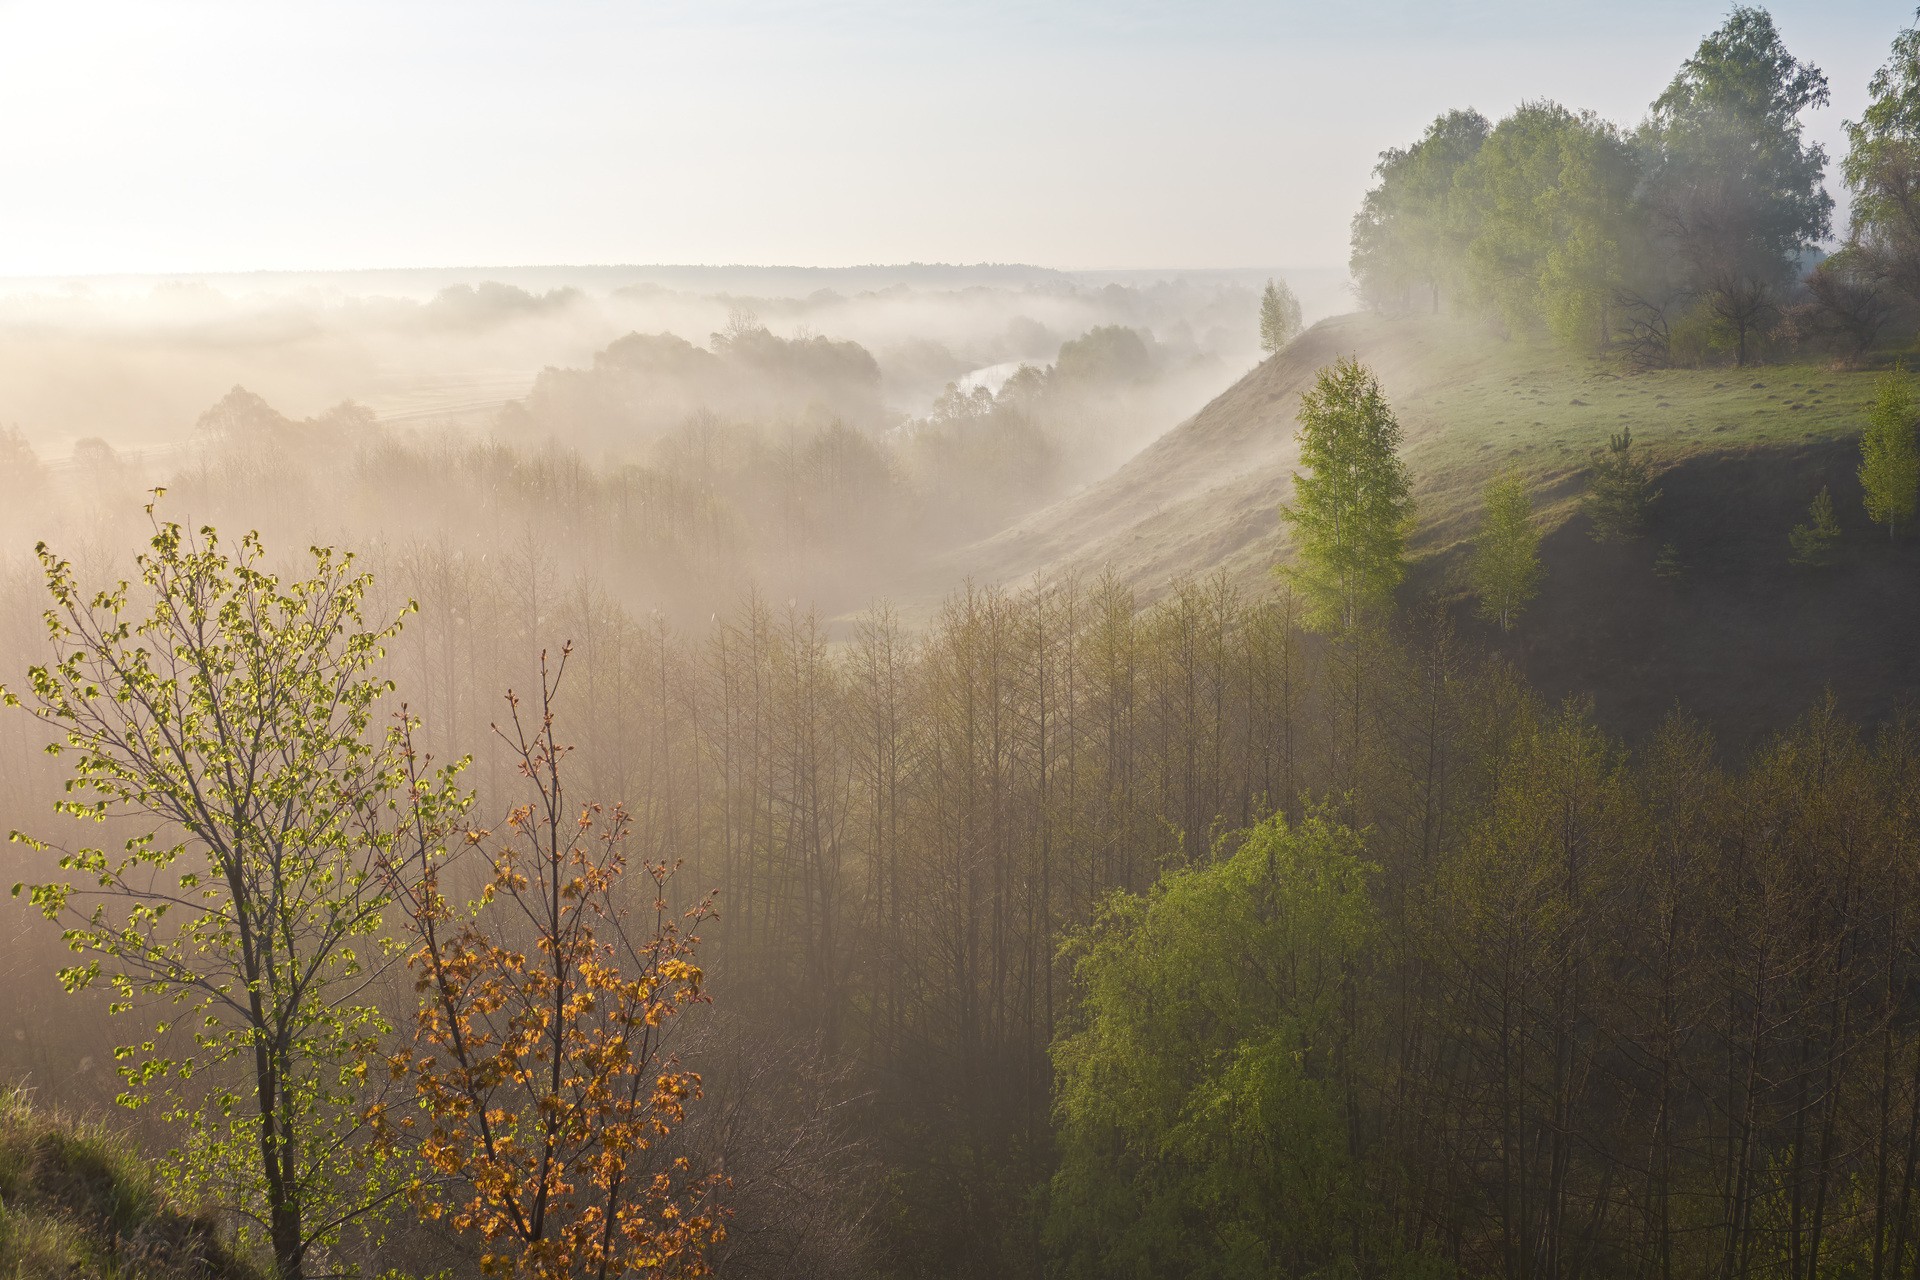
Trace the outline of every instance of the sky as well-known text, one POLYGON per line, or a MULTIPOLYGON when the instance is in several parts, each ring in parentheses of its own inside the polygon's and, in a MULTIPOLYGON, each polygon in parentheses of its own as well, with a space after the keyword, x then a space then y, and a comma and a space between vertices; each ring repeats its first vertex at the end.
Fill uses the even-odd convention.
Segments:
MULTIPOLYGON (((1381 149, 1410 142, 1438 111, 1469 105, 1492 117, 1543 96, 1631 125, 1728 6, 1696 0, 1185 0, 935 3, 865 0, 396 0, 0 1, 0 276, 632 263, 843 265, 901 262, 1022 262, 1070 269, 1342 265, 1348 224, 1381 149)), ((1807 122, 1837 163, 1842 131, 1911 6, 1858 0, 1792 0, 1771 6, 1790 49, 1828 73, 1834 103, 1807 122)))

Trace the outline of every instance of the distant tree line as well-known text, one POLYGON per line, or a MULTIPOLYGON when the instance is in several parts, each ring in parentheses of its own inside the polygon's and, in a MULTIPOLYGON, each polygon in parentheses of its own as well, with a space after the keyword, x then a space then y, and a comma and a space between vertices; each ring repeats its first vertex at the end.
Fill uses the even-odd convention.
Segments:
POLYGON ((1459 312, 1489 317, 1513 332, 1546 332, 1580 349, 1614 352, 1644 365, 1725 359, 1743 365, 1785 348, 1816 345, 1853 355, 1869 349, 1888 323, 1920 302, 1920 245, 1915 196, 1920 187, 1920 40, 1911 29, 1895 38, 1892 61, 1874 76, 1864 117, 1846 125, 1851 148, 1840 170, 1854 196, 1852 224, 1843 250, 1822 261, 1817 247, 1830 235, 1833 202, 1823 186, 1824 149, 1804 139, 1802 117, 1830 99, 1825 75, 1789 54, 1766 10, 1742 6, 1700 44, 1636 127, 1626 128, 1548 100, 1529 102, 1496 124, 1470 109, 1441 114, 1415 144, 1385 152, 1352 230, 1352 269, 1364 299, 1382 309, 1459 312))

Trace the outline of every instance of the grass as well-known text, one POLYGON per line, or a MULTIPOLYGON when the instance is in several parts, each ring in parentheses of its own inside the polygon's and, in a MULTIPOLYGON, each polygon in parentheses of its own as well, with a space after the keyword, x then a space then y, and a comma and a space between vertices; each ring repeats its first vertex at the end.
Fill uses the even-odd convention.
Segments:
MULTIPOLYGON (((1572 514, 1591 455, 1623 428, 1649 447, 1658 470, 1695 456, 1777 448, 1857 436, 1880 374, 1811 363, 1628 372, 1609 362, 1572 353, 1543 341, 1501 341, 1462 327, 1434 324, 1418 328, 1417 350, 1386 385, 1409 441, 1404 455, 1416 479, 1421 553, 1443 552, 1470 536, 1478 518, 1480 494, 1488 478, 1504 466, 1515 466, 1533 482, 1539 507, 1552 525, 1572 514)), ((1379 325, 1376 319, 1355 317, 1362 324, 1379 325)))
MULTIPOLYGON (((1251 403, 1273 432, 1292 431, 1292 395, 1317 366, 1350 352, 1374 368, 1406 435, 1402 454, 1412 473, 1416 511, 1407 598, 1428 595, 1448 605, 1458 626, 1510 660, 1547 697, 1592 696, 1603 725, 1631 739, 1649 731, 1678 704, 1698 715, 1736 749, 1761 740, 1830 693, 1849 717, 1884 720, 1913 686, 1913 636, 1920 632, 1920 536, 1894 540, 1867 519, 1857 478, 1858 440, 1882 373, 1814 362, 1636 372, 1541 341, 1502 340, 1471 324, 1359 315, 1327 320, 1303 337, 1295 359, 1274 361, 1251 403), (1480 526, 1485 483, 1508 465, 1527 478, 1542 532, 1542 590, 1509 635, 1476 618, 1462 569, 1480 526), (1663 497, 1652 506, 1645 536, 1625 543, 1593 543, 1580 508, 1593 455, 1615 433, 1628 428, 1649 455, 1663 497), (1829 488, 1843 536, 1833 563, 1817 570, 1791 564, 1790 532, 1823 485, 1829 488)), ((1264 510, 1243 501, 1232 517, 1256 535, 1240 554, 1251 581, 1285 551, 1264 510)))
POLYGON ((168 1206, 156 1191, 150 1173, 127 1141, 103 1127, 35 1106, 29 1091, 0 1089, 0 1280, 74 1280, 254 1280, 254 1273, 227 1253, 211 1223, 168 1206))
POLYGON ((1413 476, 1416 522, 1409 549, 1423 587, 1450 582, 1479 527, 1484 485, 1505 466, 1525 475, 1546 534, 1575 517, 1593 454, 1624 428, 1646 446, 1657 475, 1686 470, 1714 460, 1754 459, 1766 463, 1790 495, 1792 515, 1777 535, 1803 516, 1821 481, 1805 474, 1804 454, 1817 450, 1833 475, 1835 501, 1843 500, 1835 458, 1853 448, 1880 375, 1815 363, 1638 372, 1543 340, 1501 339, 1477 323, 1446 318, 1392 317, 1362 312, 1323 320, 1113 475, 1033 515, 1011 531, 940 562, 940 574, 890 594, 908 599, 907 615, 924 622, 961 577, 1012 583, 1069 570, 1092 574, 1111 566, 1151 601, 1178 578, 1224 571, 1250 590, 1266 584, 1270 567, 1291 553, 1275 510, 1288 493, 1299 396, 1320 368, 1349 355, 1372 367, 1406 432, 1402 454, 1413 476))

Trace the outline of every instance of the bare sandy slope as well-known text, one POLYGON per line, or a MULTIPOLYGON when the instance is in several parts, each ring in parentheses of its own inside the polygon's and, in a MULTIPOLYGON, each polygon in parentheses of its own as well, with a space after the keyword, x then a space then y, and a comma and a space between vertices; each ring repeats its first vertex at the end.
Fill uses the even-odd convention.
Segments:
MULTIPOLYGON (((1156 440, 1118 470, 1001 532, 930 562, 898 595, 906 614, 920 614, 963 579, 1016 587, 1044 576, 1113 570, 1150 602, 1179 577, 1225 570, 1244 583, 1261 579, 1286 551, 1277 511, 1290 492, 1298 451, 1294 436, 1300 397, 1318 369, 1343 356, 1357 356, 1374 368, 1391 398, 1416 395, 1430 378, 1435 346, 1447 341, 1445 334, 1418 326, 1399 326, 1372 316, 1348 315, 1320 322, 1284 351, 1260 364, 1194 415, 1156 440)), ((1405 422, 1410 446, 1436 425, 1416 414, 1405 422)))

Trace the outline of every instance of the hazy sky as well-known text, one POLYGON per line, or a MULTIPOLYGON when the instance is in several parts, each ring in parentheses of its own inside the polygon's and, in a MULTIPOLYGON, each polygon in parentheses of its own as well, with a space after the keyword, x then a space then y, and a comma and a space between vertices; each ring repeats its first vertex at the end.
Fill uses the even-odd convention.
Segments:
MULTIPOLYGON (((1494 118, 1524 99, 1546 95, 1631 123, 1728 5, 1704 0, 1374 0, 1001 3, 577 0, 353 3, 0 0, 0 275, 626 262, 837 264, 910 261, 1018 261, 1075 268, 1344 263, 1346 224, 1379 149, 1408 141, 1443 107, 1471 104, 1494 118)), ((1831 154, 1910 5, 1851 0, 1795 0, 1772 7, 1792 50, 1828 72, 1835 102, 1812 122, 1831 154)))

